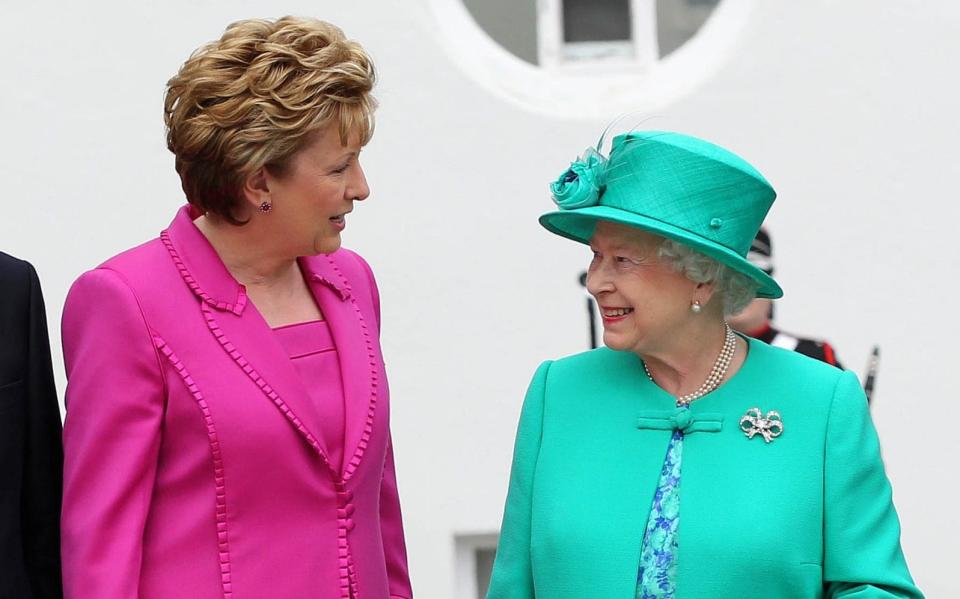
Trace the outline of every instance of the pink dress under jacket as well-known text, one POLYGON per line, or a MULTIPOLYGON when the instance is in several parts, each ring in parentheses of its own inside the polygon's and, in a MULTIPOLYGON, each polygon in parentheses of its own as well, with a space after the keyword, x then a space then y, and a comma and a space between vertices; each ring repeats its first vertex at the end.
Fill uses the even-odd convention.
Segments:
POLYGON ((349 249, 301 260, 300 267, 328 323, 342 377, 343 421, 339 465, 330 426, 282 341, 263 319, 194 224, 185 206, 159 238, 122 254, 80 277, 71 289, 64 309, 63 338, 67 375, 62 546, 64 586, 67 599, 280 599, 331 598, 378 599, 411 597, 389 431, 388 390, 378 338, 379 310, 377 290, 369 266, 349 249))
POLYGON ((344 413, 344 399, 340 366, 335 344, 326 321, 312 321, 273 328, 275 334, 296 368, 320 416, 321 435, 327 443, 327 461, 337 469, 342 468, 342 449, 345 424, 344 413))

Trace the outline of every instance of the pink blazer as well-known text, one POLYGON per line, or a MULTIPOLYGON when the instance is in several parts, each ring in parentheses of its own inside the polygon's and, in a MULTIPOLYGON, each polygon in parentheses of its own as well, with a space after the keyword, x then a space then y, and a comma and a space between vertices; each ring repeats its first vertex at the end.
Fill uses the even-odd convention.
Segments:
POLYGON ((285 350, 199 230, 185 206, 159 238, 126 252, 81 276, 71 288, 64 311, 63 340, 67 374, 62 552, 65 594, 68 599, 198 599, 411 598, 388 422, 388 390, 379 341, 379 297, 369 265, 350 250, 301 259, 300 266, 333 334, 341 361, 346 409, 344 460, 341 471, 328 466, 318 413, 285 350))

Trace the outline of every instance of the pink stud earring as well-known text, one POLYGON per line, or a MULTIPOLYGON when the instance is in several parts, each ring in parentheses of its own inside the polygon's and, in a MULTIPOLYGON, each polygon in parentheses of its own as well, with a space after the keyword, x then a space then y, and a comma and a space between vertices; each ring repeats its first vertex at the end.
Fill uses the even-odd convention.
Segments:
POLYGON ((693 313, 697 314, 701 313, 702 309, 702 307, 699 301, 695 300, 691 305, 690 309, 693 313))
POLYGON ((267 201, 263 201, 259 206, 258 210, 262 213, 269 213, 272 209, 272 205, 271 203, 267 201))

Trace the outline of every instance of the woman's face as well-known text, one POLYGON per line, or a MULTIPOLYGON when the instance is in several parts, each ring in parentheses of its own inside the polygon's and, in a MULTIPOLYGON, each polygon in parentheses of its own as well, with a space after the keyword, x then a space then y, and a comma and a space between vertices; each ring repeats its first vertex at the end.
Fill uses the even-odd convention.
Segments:
POLYGON ((597 301, 604 327, 604 344, 613 349, 644 354, 661 350, 668 346, 691 316, 690 307, 693 300, 697 298, 697 284, 662 262, 656 252, 664 239, 628 226, 600 221, 590 242, 593 258, 588 269, 587 288, 597 301))
POLYGON ((345 215, 353 210, 354 200, 364 200, 369 196, 369 190, 359 159, 361 148, 358 134, 351 135, 346 146, 341 145, 338 126, 332 125, 315 133, 301 150, 293 156, 283 173, 271 173, 269 169, 264 169, 264 176, 272 208, 271 212, 263 216, 283 246, 296 256, 333 253, 341 246, 340 235, 346 225, 345 215))

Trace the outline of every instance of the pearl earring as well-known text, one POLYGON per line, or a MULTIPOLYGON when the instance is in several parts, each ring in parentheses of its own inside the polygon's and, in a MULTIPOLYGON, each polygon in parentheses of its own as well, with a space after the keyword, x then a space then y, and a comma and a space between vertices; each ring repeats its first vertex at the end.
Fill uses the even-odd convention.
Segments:
POLYGON ((696 300, 691 304, 690 308, 691 312, 697 314, 701 313, 702 309, 702 307, 699 301, 696 300))
POLYGON ((272 209, 272 205, 271 203, 267 201, 263 201, 259 206, 259 211, 262 213, 269 213, 272 209))

